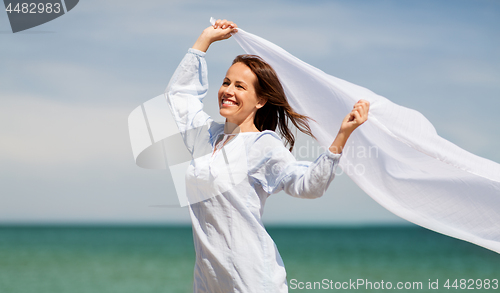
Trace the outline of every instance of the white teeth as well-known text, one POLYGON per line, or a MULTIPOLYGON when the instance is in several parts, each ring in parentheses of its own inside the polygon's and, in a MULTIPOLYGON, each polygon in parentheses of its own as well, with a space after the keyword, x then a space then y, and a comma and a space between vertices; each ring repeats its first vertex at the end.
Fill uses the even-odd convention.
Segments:
POLYGON ((222 102, 224 104, 235 105, 237 104, 232 101, 223 99, 222 102))

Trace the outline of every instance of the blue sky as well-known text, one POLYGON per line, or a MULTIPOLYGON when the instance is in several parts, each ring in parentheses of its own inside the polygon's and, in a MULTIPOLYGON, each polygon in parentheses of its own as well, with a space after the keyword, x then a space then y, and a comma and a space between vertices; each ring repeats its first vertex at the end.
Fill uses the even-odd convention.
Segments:
MULTIPOLYGON (((127 117, 135 107, 163 92, 171 75, 187 50, 209 23, 210 17, 231 19, 244 29, 279 45, 299 58, 335 76, 365 87, 401 105, 420 111, 433 123, 440 135, 472 153, 500 163, 500 135, 498 131, 500 100, 500 2, 482 0, 424 1, 167 1, 82 1, 66 15, 28 31, 12 34, 6 13, 0 13, 0 134, 0 223, 189 223, 188 209, 159 207, 177 202, 168 171, 145 170, 135 166, 128 136, 127 117)), ((300 200, 281 193, 268 199, 264 219, 268 224, 346 224, 357 225, 406 223, 381 207, 355 185, 345 174, 336 178, 325 195, 318 200, 300 200)), ((208 113, 219 118, 215 96, 221 80, 234 56, 243 52, 233 39, 212 45, 207 56, 211 89, 204 105, 208 113)), ((308 144, 302 137, 299 143, 308 144)))

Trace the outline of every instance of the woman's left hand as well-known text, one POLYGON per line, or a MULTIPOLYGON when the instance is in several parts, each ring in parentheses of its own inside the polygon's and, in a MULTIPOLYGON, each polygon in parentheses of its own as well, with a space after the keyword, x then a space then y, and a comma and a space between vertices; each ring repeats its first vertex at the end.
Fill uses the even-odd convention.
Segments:
POLYGON ((353 107, 353 109, 343 120, 341 125, 340 132, 344 132, 349 134, 351 133, 368 119, 368 115, 370 103, 365 100, 359 100, 353 107))
POLYGON ((368 119, 368 115, 369 107, 370 103, 365 100, 360 100, 353 106, 353 110, 346 116, 342 122, 339 132, 336 137, 334 141, 328 149, 333 153, 338 154, 342 153, 344 147, 349 137, 354 130, 362 124, 368 119))

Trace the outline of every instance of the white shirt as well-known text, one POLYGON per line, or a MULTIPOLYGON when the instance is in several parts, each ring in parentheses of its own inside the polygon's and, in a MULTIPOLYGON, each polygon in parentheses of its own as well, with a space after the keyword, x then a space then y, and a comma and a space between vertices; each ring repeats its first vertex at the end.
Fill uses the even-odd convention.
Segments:
POLYGON ((219 293, 231 292, 258 293, 273 292, 288 292, 284 265, 274 242, 266 231, 261 219, 266 199, 271 195, 283 190, 290 195, 303 198, 314 198, 322 196, 333 179, 336 167, 341 156, 326 150, 314 162, 297 161, 274 131, 250 132, 239 133, 226 143, 222 149, 214 150, 215 143, 225 139, 224 124, 217 123, 203 111, 202 101, 208 90, 207 67, 204 57, 206 53, 190 48, 173 76, 167 88, 166 94, 170 108, 188 149, 194 157, 186 173, 186 180, 188 197, 204 199, 189 206, 192 223, 196 257, 194 276, 194 293, 206 292, 219 293), (229 177, 222 176, 221 166, 230 166, 229 177), (225 165, 221 163, 233 160, 240 160, 238 164, 225 165), (230 180, 216 180, 216 178, 230 178, 230 180), (196 152, 201 149, 205 150, 201 154, 196 152))

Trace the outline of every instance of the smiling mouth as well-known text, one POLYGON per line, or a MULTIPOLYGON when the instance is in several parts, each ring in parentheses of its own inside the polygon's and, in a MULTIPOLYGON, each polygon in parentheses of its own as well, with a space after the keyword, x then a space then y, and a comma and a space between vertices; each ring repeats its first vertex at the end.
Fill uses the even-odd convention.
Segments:
POLYGON ((222 106, 237 106, 238 104, 230 100, 222 99, 222 106))

